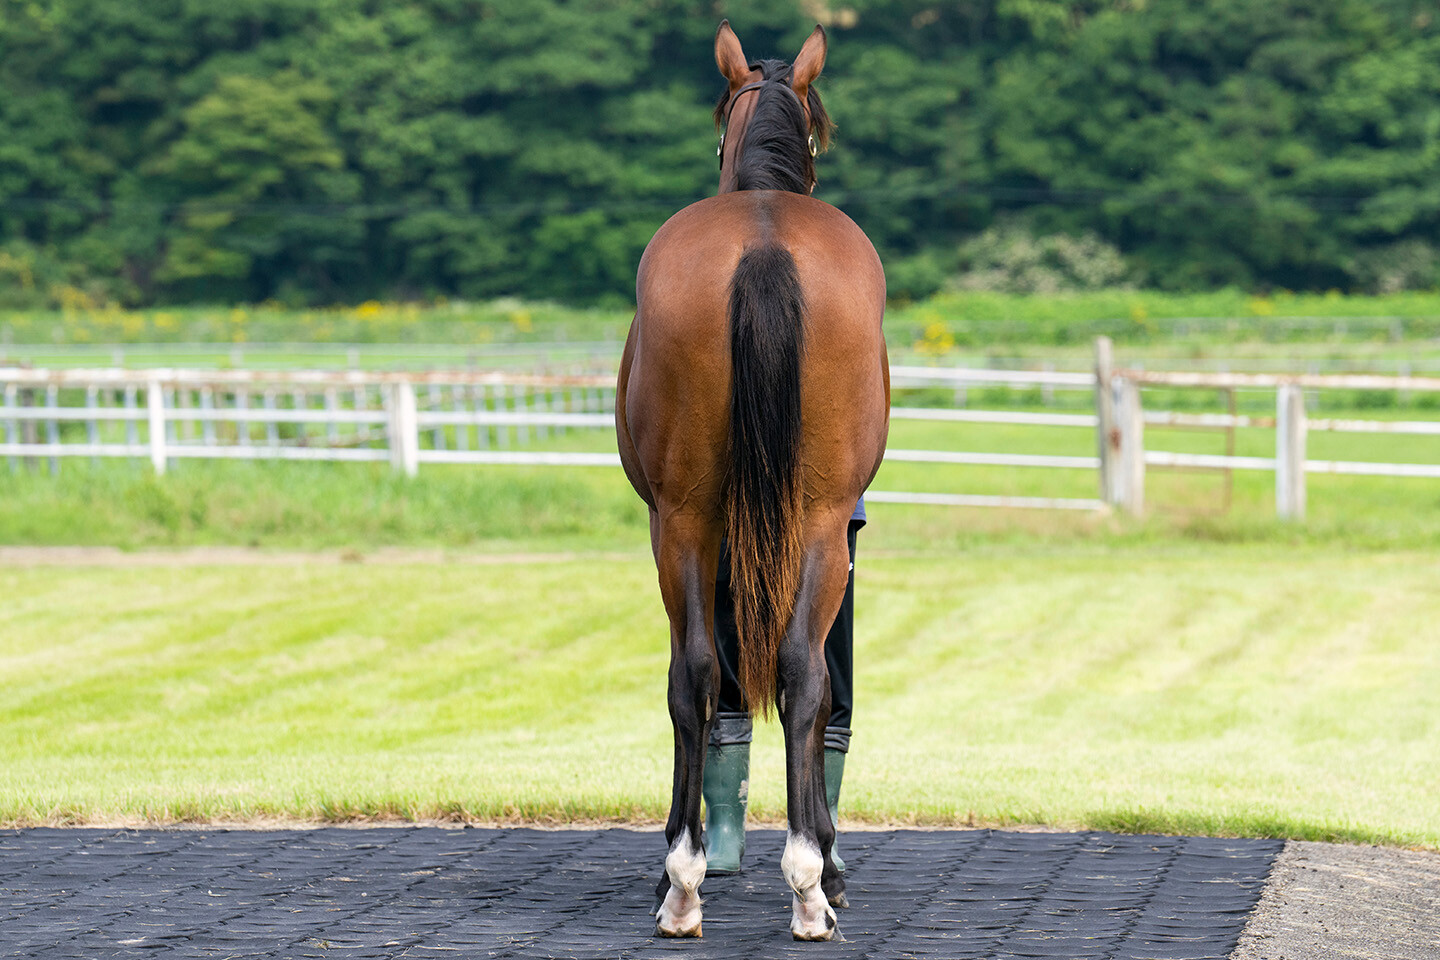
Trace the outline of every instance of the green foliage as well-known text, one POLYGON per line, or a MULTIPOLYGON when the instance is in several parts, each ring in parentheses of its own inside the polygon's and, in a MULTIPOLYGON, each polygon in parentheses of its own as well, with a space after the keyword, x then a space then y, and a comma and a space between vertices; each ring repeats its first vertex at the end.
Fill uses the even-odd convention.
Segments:
POLYGON ((157 282, 182 287, 187 281, 244 280, 254 271, 257 259, 271 258, 285 248, 287 240, 323 242, 324 236, 308 236, 304 221, 291 222, 267 208, 286 202, 298 204, 320 199, 346 199, 354 194, 353 176, 325 177, 343 166, 344 157, 316 113, 327 108, 333 97, 324 85, 284 71, 268 79, 237 75, 221 77, 212 91, 181 113, 182 133, 147 170, 187 198, 178 211, 176 231, 153 275, 157 282))
POLYGON ((1431 290, 1440 276, 1440 17, 1414 0, 1147 0, 993 0, 960 6, 865 0, 838 7, 785 0, 729 0, 716 6, 685 0, 425 0, 399 5, 347 0, 248 0, 232 3, 0 0, 0 305, 278 300, 294 305, 442 295, 618 303, 632 296, 635 263, 653 230, 677 209, 715 189, 711 103, 720 90, 709 50, 716 19, 735 21, 750 56, 793 56, 817 14, 826 18, 832 46, 822 92, 840 130, 836 148, 821 161, 819 196, 840 205, 868 231, 891 269, 891 293, 912 300, 945 287, 963 241, 1022 212, 1035 237, 1092 237, 1118 250, 1138 275, 1163 288, 1431 290))
POLYGON ((1440 288, 1440 249, 1428 241, 1416 236, 1396 242, 1358 251, 1348 265, 1349 272, 1363 289, 1376 294, 1389 294, 1404 290, 1440 288))
MULTIPOLYGON (((1101 334, 1127 345, 1154 344, 1173 352, 1204 348, 1221 351, 1228 360, 1271 344, 1302 345, 1307 352, 1333 348, 1338 358, 1359 356, 1357 346, 1390 343, 1397 352, 1430 350, 1418 341, 1440 337, 1440 294, 1408 291, 1379 296, 1348 296, 1332 290, 1322 294, 1281 291, 1259 298, 1234 287, 1194 293, 1137 289, 1080 290, 1046 295, 955 289, 915 304, 891 304, 886 317, 887 340, 893 347, 918 346, 941 330, 952 347, 995 349, 1026 345, 1074 348, 1089 352, 1092 338, 1101 334)), ((1264 350, 1290 361, 1297 346, 1282 351, 1264 350)))
POLYGON ((1023 224, 1003 220, 961 246, 960 260, 963 271, 958 279, 958 288, 968 290, 991 290, 1015 293, 1050 294, 1065 291, 1123 288, 1129 270, 1120 252, 1089 231, 1077 237, 1061 234, 1036 237, 1023 224))

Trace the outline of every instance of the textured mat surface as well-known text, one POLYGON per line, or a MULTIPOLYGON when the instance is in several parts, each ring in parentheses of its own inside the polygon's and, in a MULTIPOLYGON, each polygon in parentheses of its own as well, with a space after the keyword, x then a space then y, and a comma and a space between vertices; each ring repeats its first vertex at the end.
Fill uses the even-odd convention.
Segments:
POLYGON ((650 958, 787 957, 1088 958, 1225 958, 1232 951, 1282 843, 1274 841, 984 831, 853 833, 842 836, 851 908, 839 912, 844 943, 795 944, 788 935, 789 893, 778 871, 784 833, 752 830, 743 875, 707 878, 703 941, 655 940, 650 908, 664 853, 661 834, 623 830, 565 831, 398 828, 259 831, 0 830, 0 957, 86 958, 160 956, 233 958, 510 957, 650 958))

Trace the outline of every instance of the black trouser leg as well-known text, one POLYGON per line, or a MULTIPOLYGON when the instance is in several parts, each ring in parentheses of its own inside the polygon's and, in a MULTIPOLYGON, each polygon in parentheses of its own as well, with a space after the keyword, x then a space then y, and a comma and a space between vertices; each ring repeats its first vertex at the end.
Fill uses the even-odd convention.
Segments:
POLYGON ((839 611, 826 639, 825 654, 830 678, 831 698, 831 711, 825 734, 825 747, 848 752, 852 723, 853 685, 854 593, 854 569, 856 554, 857 532, 862 522, 851 521, 847 533, 850 568, 845 594, 839 611))
POLYGON ((714 633, 720 667, 721 681, 717 711, 719 716, 749 716, 738 678, 738 637, 731 588, 731 564, 728 538, 722 538, 715 590, 714 615, 714 633))

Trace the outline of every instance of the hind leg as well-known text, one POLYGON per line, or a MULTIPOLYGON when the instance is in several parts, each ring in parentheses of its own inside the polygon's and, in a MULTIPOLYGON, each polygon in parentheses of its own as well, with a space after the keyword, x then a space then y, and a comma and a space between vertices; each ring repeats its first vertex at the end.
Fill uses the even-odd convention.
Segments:
POLYGON ((668 937, 700 937, 702 913, 698 889, 705 876, 706 862, 701 840, 700 810, 705 751, 716 709, 719 690, 719 670, 711 634, 714 584, 718 559, 719 531, 714 525, 682 518, 661 518, 657 525, 657 563, 662 594, 671 624, 671 657, 667 698, 674 734, 675 750, 671 808, 665 832, 668 848, 664 874, 657 892, 657 934, 668 937))
POLYGON ((843 897, 844 882, 830 857, 835 835, 824 794, 824 734, 830 711, 830 687, 824 652, 825 637, 842 600, 848 577, 848 549, 845 537, 845 519, 816 538, 807 550, 794 616, 780 647, 778 663, 780 693, 779 706, 786 744, 788 835, 781 869, 793 893, 791 931, 796 940, 830 940, 836 935, 836 916, 829 902, 843 897))

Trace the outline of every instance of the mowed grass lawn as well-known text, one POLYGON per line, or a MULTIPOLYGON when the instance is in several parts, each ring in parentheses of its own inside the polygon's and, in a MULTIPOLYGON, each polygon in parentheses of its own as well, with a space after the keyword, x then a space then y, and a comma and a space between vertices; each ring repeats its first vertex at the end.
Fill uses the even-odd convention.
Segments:
MULTIPOLYGON (((664 694, 668 636, 649 555, 641 552, 437 563, 279 563, 245 566, 0 566, 0 824, 289 818, 333 820, 371 817, 658 821, 668 810, 671 748, 664 694)), ((1347 839, 1440 847, 1440 557, 1428 551, 1354 552, 1334 545, 1027 539, 931 553, 861 550, 858 576, 856 729, 841 808, 847 821, 1019 825, 1347 839)), ((773 821, 784 815, 780 736, 773 723, 758 731, 751 811, 773 821)))

